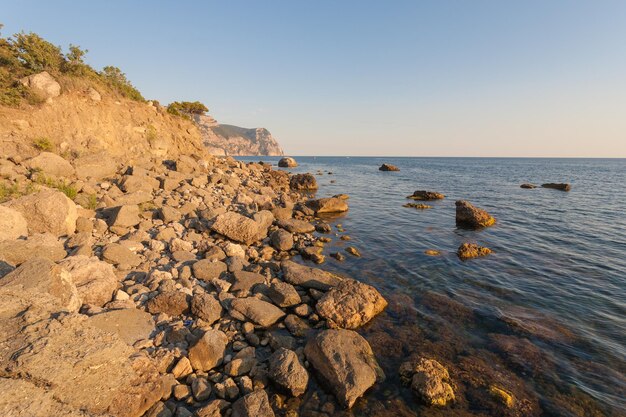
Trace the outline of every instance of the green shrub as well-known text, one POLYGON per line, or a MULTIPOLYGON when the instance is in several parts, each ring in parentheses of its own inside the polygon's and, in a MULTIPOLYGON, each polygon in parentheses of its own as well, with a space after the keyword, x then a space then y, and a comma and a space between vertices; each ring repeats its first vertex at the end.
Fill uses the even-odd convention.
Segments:
POLYGON ((18 60, 27 68, 34 72, 40 72, 45 70, 55 72, 60 71, 64 58, 60 48, 45 40, 35 33, 29 33, 21 32, 14 35, 11 42, 18 60))
POLYGON ((4 202, 10 199, 20 196, 20 193, 19 188, 17 184, 13 184, 9 185, 3 182, 4 183, 0 183, 0 203, 4 202))
POLYGON ((69 198, 73 200, 77 195, 78 193, 77 189, 70 183, 63 180, 51 178, 39 173, 34 179, 35 184, 43 185, 47 187, 57 189, 65 194, 69 198))
POLYGON ((125 97, 134 100, 144 102, 145 100, 141 94, 130 82, 126 77, 126 76, 119 68, 112 66, 106 66, 99 74, 106 83, 112 88, 125 97))
POLYGON ((167 112, 174 115, 189 118, 193 115, 198 115, 207 113, 209 110, 204 104, 198 101, 193 102, 174 102, 168 105, 167 112))
POLYGON ((149 144, 154 144, 158 137, 156 128, 152 125, 149 125, 146 130, 146 138, 149 144))
POLYGON ((41 137, 34 140, 33 145, 35 148, 41 151, 47 151, 49 152, 53 150, 54 146, 53 144, 48 138, 44 137, 41 137))

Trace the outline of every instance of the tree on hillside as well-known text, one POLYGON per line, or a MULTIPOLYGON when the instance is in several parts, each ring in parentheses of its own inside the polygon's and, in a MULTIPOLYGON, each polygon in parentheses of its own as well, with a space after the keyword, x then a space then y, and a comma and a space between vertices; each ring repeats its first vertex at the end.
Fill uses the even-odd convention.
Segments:
POLYGON ((59 72, 64 61, 64 57, 60 48, 45 40, 35 33, 29 33, 21 32, 13 35, 11 42, 19 61, 27 68, 33 72, 48 71, 59 72))
POLYGON ((193 115, 199 115, 207 113, 209 110, 204 104, 198 101, 192 102, 182 101, 184 102, 174 102, 168 105, 167 110, 170 114, 172 114, 189 118, 193 115))

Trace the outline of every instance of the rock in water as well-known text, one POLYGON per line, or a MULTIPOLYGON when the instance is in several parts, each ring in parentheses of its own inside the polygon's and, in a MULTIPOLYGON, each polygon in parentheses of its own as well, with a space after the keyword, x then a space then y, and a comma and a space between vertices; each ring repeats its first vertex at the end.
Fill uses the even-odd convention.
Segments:
POLYGON ((400 171, 400 170, 397 166, 389 164, 383 163, 379 169, 381 171, 400 171))
POLYGON ((212 227, 212 230, 234 241, 243 243, 249 245, 266 237, 269 225, 264 223, 258 222, 240 214, 233 212, 229 212, 218 215, 212 227))
POLYGON ((411 195, 407 196, 407 198, 415 200, 431 201, 432 200, 444 199, 445 195, 436 192, 423 190, 417 190, 411 195))
POLYGON ((525 183, 520 185, 520 188, 527 189, 532 189, 537 188, 537 186, 533 184, 527 183, 525 183))
POLYGON ((458 249, 457 254, 462 260, 469 259, 481 256, 485 256, 493 252, 489 248, 483 247, 473 243, 463 243, 458 249))
POLYGON ((234 403, 232 409, 232 417, 274 417, 275 415, 270 405, 266 392, 263 389, 259 389, 241 398, 234 403))
POLYGON ((284 168, 292 167, 296 167, 299 165, 298 164, 294 158, 288 157, 284 157, 279 160, 278 165, 280 167, 286 167, 284 168))
POLYGON ((0 241, 5 240, 13 240, 23 236, 28 236, 28 227, 27 222, 23 215, 18 211, 4 206, 0 206, 0 241))
POLYGON ((543 188, 547 188, 554 189, 562 191, 570 191, 571 189, 571 185, 567 183, 546 183, 541 185, 543 188))
POLYGON ((323 198, 315 200, 311 200, 307 201, 307 206, 314 210, 315 214, 336 213, 348 211, 348 205, 346 200, 340 198, 334 197, 329 198, 323 198))
POLYGON ((189 350, 189 360, 194 370, 199 371, 209 371, 222 362, 227 343, 228 343, 228 337, 222 331, 210 329, 206 331, 202 337, 189 350))
POLYGON ((371 348, 367 341, 356 332, 349 330, 331 330, 322 331, 308 341, 304 351, 307 358, 323 382, 335 395, 338 401, 347 408, 351 408, 359 397, 363 395, 375 382, 384 379, 384 375, 374 356, 371 348))
POLYGON ((292 190, 299 191, 308 191, 317 190, 318 186, 317 182, 315 178, 312 174, 308 173, 298 174, 291 176, 289 183, 292 190))
POLYGON ((342 328, 355 329, 370 321, 373 317, 382 312, 387 305, 386 301, 375 288, 366 284, 350 279, 345 279, 335 287, 329 290, 317 303, 316 308, 320 316, 324 318, 328 321, 330 326, 334 326, 342 328))
POLYGON ((495 224, 496 220, 484 210, 476 207, 467 201, 463 200, 456 201, 456 222, 457 226, 460 226, 474 228, 487 227, 495 224))
POLYGON ((429 405, 434 405, 443 406, 455 399, 448 372, 446 368, 438 362, 432 359, 420 358, 416 363, 410 362, 406 362, 402 364, 399 371, 401 379, 406 385, 410 384, 411 388, 422 401, 429 405))
POLYGON ((269 377, 273 382, 296 398, 304 393, 308 384, 309 377, 308 373, 304 367, 300 362, 296 353, 290 349, 280 348, 272 354, 269 360, 269 377))
POLYGON ((42 191, 13 200, 5 205, 22 213, 28 224, 28 229, 30 233, 50 233, 58 237, 74 233, 76 226, 76 221, 78 217, 76 205, 64 194, 58 190, 44 189, 42 191))

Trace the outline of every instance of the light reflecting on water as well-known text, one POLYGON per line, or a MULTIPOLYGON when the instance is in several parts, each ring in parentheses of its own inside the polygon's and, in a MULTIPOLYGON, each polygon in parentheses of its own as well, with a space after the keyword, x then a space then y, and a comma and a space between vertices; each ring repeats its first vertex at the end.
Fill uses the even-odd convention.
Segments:
MULTIPOLYGON (((320 172, 318 198, 347 192, 351 211, 332 222, 341 223, 352 239, 349 243, 337 239, 325 249, 327 253, 349 245, 358 246, 363 258, 350 257, 342 264, 329 257, 323 268, 345 272, 377 287, 391 302, 388 311, 363 330, 381 359, 389 378, 372 392, 370 403, 354 410, 356 416, 366 408, 407 409, 407 415, 436 415, 436 411, 420 407, 399 384, 395 374, 399 363, 409 355, 426 354, 440 358, 460 382, 461 399, 449 412, 455 413, 499 415, 502 411, 481 400, 482 386, 497 381, 528 401, 525 415, 531 415, 540 410, 546 415, 621 415, 626 412, 626 206, 626 160, 548 159, 385 158, 301 157, 292 172, 320 172), (490 212, 497 220, 496 226, 476 231, 456 229, 454 201, 463 198, 490 212), (402 207, 408 195, 418 189, 443 192, 447 199, 428 203, 433 209, 419 210, 402 207), (495 251, 487 257, 463 262, 455 254, 460 243, 474 241, 495 251), (520 183, 571 182, 572 192, 547 189, 520 189, 520 183), (399 166, 401 172, 381 172, 377 169, 384 161, 399 166), (440 250, 441 256, 426 256, 426 249, 440 250), (472 381, 482 373, 485 381, 472 381)), ((243 158, 242 160, 276 162, 278 157, 243 158)))

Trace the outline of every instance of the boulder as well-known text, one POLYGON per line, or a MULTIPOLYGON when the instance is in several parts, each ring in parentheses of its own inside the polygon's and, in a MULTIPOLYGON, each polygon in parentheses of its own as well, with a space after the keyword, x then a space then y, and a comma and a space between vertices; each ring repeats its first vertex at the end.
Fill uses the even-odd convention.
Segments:
POLYGON ((26 161, 25 164, 30 170, 37 170, 49 175, 52 175, 58 177, 70 177, 74 175, 75 171, 71 164, 59 155, 49 152, 42 152, 37 156, 26 161))
POLYGON ((57 97, 61 94, 61 85, 56 80, 56 79, 47 72, 45 71, 35 74, 20 79, 20 82, 25 86, 31 89, 41 96, 48 100, 57 97))
POLYGON ((318 185, 316 179, 312 174, 308 173, 302 174, 296 174, 290 177, 289 185, 292 190, 297 191, 313 191, 318 189, 318 185))
POLYGON ((489 248, 483 247, 473 243, 463 243, 458 249, 457 254, 460 259, 464 260, 482 256, 485 256, 493 252, 489 248))
POLYGON ((271 233, 270 238, 270 243, 272 247, 279 251, 288 251, 292 249, 294 244, 293 235, 285 230, 279 229, 271 233))
POLYGON ((400 171, 400 170, 397 166, 385 163, 383 163, 379 168, 380 171, 400 171))
POLYGON ((100 260, 96 257, 89 257, 80 255, 70 257, 60 262, 59 265, 66 269, 71 275, 72 280, 78 291, 78 293, 84 304, 95 305, 101 307, 112 299, 113 293, 117 288, 118 282, 113 267, 109 264, 100 260))
POLYGON ((371 348, 367 341, 357 333, 351 330, 338 329, 322 330, 307 342, 304 351, 307 359, 314 369, 324 385, 334 393, 339 403, 348 408, 352 407, 356 401, 360 397, 377 381, 384 379, 384 375, 374 356, 371 348))
POLYGON ((218 261, 214 261, 210 259, 204 259, 194 263, 192 266, 192 270, 195 277, 200 280, 205 281, 209 281, 220 278, 221 274, 227 271, 227 266, 224 262, 218 261))
POLYGON ((0 206, 0 241, 7 240, 14 240, 28 235, 28 227, 27 222, 23 215, 18 211, 5 206, 0 206))
POLYGON ((295 219, 287 219, 278 221, 278 226, 284 229, 289 232, 294 233, 310 233, 315 231, 315 226, 307 221, 295 219))
POLYGON ((159 209, 159 218, 166 224, 173 222, 179 221, 182 217, 182 214, 177 210, 171 207, 168 206, 164 206, 159 209))
POLYGON ((332 273, 316 268, 314 268, 298 264, 292 261, 283 261, 281 264, 284 280, 291 284, 319 290, 326 291, 330 288, 339 284, 342 280, 342 278, 332 273))
POLYGON ((410 385, 412 389, 419 398, 428 405, 445 406, 449 401, 453 401, 455 397, 447 369, 437 361, 431 359, 421 358, 416 362, 406 362, 401 365, 399 371, 402 382, 407 385, 410 385))
POLYGON ((106 152, 86 155, 82 155, 73 161, 77 177, 80 179, 91 179, 98 180, 112 177, 116 174, 117 168, 117 164, 113 158, 109 156, 106 152))
POLYGON ((241 271, 235 271, 233 274, 233 284, 230 288, 230 292, 240 295, 247 296, 252 290, 255 285, 265 283, 265 276, 258 273, 253 272, 241 271))
POLYGON ((210 229, 234 241, 249 245, 266 237, 269 225, 264 222, 259 222, 234 212, 227 212, 218 216, 210 229))
POLYGON ((525 183, 520 185, 520 188, 527 189, 532 189, 537 188, 537 186, 533 184, 527 183, 525 183))
POLYGON ((272 304, 254 297, 248 297, 246 298, 241 298, 233 299, 231 303, 231 308, 255 323, 263 327, 269 327, 285 316, 285 313, 279 308, 272 304))
POLYGON ((571 185, 567 183, 546 183, 541 185, 541 187, 546 188, 554 189, 562 191, 570 191, 571 189, 571 185))
POLYGON ((149 300, 146 305, 148 312, 155 314, 164 313, 171 316, 179 316, 189 310, 189 300, 190 296, 183 292, 175 290, 159 292, 157 295, 149 300))
POLYGON ((307 201, 307 206, 313 210, 314 210, 315 214, 336 213, 348 211, 348 205, 346 200, 335 197, 329 198, 323 198, 315 200, 311 200, 307 201))
POLYGON ((496 220, 484 210, 476 207, 467 201, 463 200, 456 201, 456 222, 457 226, 473 228, 487 227, 495 224, 496 220))
POLYGON ((437 192, 422 190, 416 190, 412 195, 408 196, 407 197, 407 198, 415 200, 431 201, 432 200, 444 199, 445 195, 442 194, 437 192))
POLYGON ((124 205, 120 206, 111 208, 111 214, 109 218, 109 226, 122 227, 133 227, 137 225, 141 222, 140 216, 140 208, 136 205, 124 205))
POLYGON ((279 160, 278 165, 280 167, 288 168, 292 167, 296 167, 299 165, 298 164, 294 158, 288 157, 284 157, 279 160))
POLYGON ((141 191, 151 192, 160 188, 160 181, 156 179, 146 175, 125 175, 120 184, 120 188, 127 193, 131 193, 141 191))
POLYGON ((386 301, 375 288, 366 284, 350 279, 345 279, 336 286, 328 291, 317 303, 316 308, 320 316, 328 321, 329 326, 351 329, 355 329, 370 321, 373 317, 382 312, 387 305, 386 301))
POLYGON ((141 262, 141 258, 127 247, 117 243, 108 243, 104 248, 102 255, 103 259, 111 264, 128 267, 134 267, 138 266, 141 262))
POLYGON ((273 353, 269 359, 269 369, 268 376, 274 383, 292 396, 297 397, 303 394, 307 388, 309 377, 308 373, 298 358, 297 354, 290 349, 280 348, 273 353))
POLYGON ((267 291, 267 294, 274 303, 278 306, 282 308, 292 307, 301 303, 301 298, 294 286, 285 282, 273 282, 267 291))
POLYGON ((49 189, 44 189, 42 191, 13 200, 5 205, 20 212, 27 221, 29 233, 50 233, 56 236, 70 235, 75 232, 76 225, 76 221, 78 217, 76 205, 61 191, 49 189))
POLYGON ((264 389, 259 389, 249 394, 246 395, 235 402, 232 407, 232 417, 274 417, 275 415, 270 405, 267 394, 264 389))
POLYGON ((201 293, 199 294, 194 294, 191 301, 191 313, 196 317, 205 321, 210 325, 220 319, 223 310, 221 305, 217 299, 212 295, 208 293, 201 293))
POLYGON ((54 236, 48 233, 43 234, 36 234, 31 236, 26 239, 8 240, 0 241, 0 259, 12 265, 19 265, 28 260, 36 257, 45 258, 54 261, 58 261, 68 256, 61 241, 54 236))
POLYGON ((111 310, 92 316, 89 321, 90 325, 104 331, 115 333, 119 336, 119 338, 131 346, 141 340, 147 340, 155 329, 154 322, 150 314, 135 308, 126 308, 128 309, 111 310))
POLYGON ((209 371, 222 362, 228 339, 225 333, 219 330, 208 329, 204 334, 189 350, 189 360, 194 370, 199 371, 209 371))

